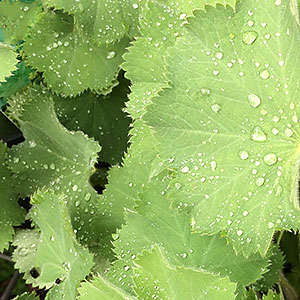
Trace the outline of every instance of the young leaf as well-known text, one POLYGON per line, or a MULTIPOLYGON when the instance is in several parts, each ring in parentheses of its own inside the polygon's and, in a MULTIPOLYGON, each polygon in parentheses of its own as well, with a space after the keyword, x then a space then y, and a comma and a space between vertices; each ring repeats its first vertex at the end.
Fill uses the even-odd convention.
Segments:
POLYGON ((12 71, 16 70, 16 66, 15 66, 18 62, 17 57, 17 53, 13 51, 13 48, 5 44, 1 43, 0 44, 0 82, 1 82, 5 81, 5 77, 6 77, 10 76, 12 71))
POLYGON ((16 298, 13 299, 15 300, 38 300, 39 298, 32 293, 28 294, 30 293, 25 293, 21 295, 16 297, 16 298))
POLYGON ((30 1, 12 0, 2 0, 0 3, 0 26, 3 30, 4 36, 4 41, 8 44, 17 44, 19 41, 24 40, 28 33, 30 27, 36 20, 38 15, 42 9, 41 1, 39 0, 28 2, 30 1))
POLYGON ((159 245, 173 265, 195 268, 229 277, 231 281, 239 283, 242 286, 246 286, 260 278, 266 271, 269 264, 268 258, 263 259, 259 254, 252 255, 247 259, 240 254, 237 255, 231 245, 223 238, 219 235, 209 236, 201 236, 191 231, 193 221, 190 214, 180 213, 175 209, 170 208, 171 199, 166 198, 170 177, 162 178, 159 176, 148 184, 144 192, 139 194, 140 204, 137 209, 139 213, 127 210, 126 217, 127 224, 122 227, 117 234, 118 239, 114 241, 115 251, 118 260, 114 262, 113 266, 108 275, 116 284, 130 289, 132 285, 131 277, 132 267, 135 261, 136 255, 144 249, 150 249, 153 244, 159 245))
POLYGON ((179 180, 184 188, 174 194, 174 205, 194 207, 195 229, 200 232, 210 234, 220 231, 226 231, 236 250, 241 251, 246 255, 258 251, 265 256, 275 229, 299 228, 298 175, 299 146, 297 140, 299 132, 299 124, 296 110, 299 106, 297 100, 299 89, 296 74, 300 43, 300 30, 290 11, 288 3, 277 1, 240 1, 234 14, 232 9, 220 7, 215 8, 207 7, 205 12, 198 12, 191 18, 185 34, 169 52, 167 63, 171 88, 164 91, 150 108, 146 119, 156 132, 155 136, 160 143, 158 149, 162 157, 175 157, 172 166, 178 170, 179 180))
POLYGON ((102 148, 99 157, 100 161, 108 162, 113 165, 121 162, 128 143, 128 135, 130 120, 122 110, 124 103, 127 99, 127 81, 122 80, 119 86, 115 87, 112 92, 108 96, 97 95, 90 92, 86 92, 75 98, 70 98, 54 97, 55 110, 60 121, 68 130, 81 130, 86 133, 90 137, 94 137, 100 144, 102 148))
POLYGON ((14 233, 14 230, 12 226, 20 225, 24 221, 25 217, 24 211, 20 207, 17 202, 18 196, 12 186, 12 174, 8 169, 6 165, 6 156, 7 156, 5 144, 0 141, 0 186, 1 196, 0 201, 1 205, 0 216, 0 224, 1 228, 0 235, 0 253, 5 249, 7 249, 14 233))
POLYGON ((95 206, 98 201, 96 192, 89 183, 89 178, 93 171, 95 163, 97 159, 97 154, 100 150, 98 143, 90 139, 81 132, 74 132, 68 131, 59 123, 54 110, 51 93, 39 86, 34 86, 26 91, 22 94, 14 96, 9 100, 10 112, 19 123, 22 131, 26 140, 24 143, 12 148, 9 154, 9 161, 8 163, 14 174, 14 178, 15 188, 21 195, 26 196, 33 194, 38 188, 47 187, 51 187, 55 190, 68 195, 68 204, 74 227, 78 230, 78 234, 87 242, 87 240, 95 242, 97 232, 97 228, 91 229, 91 219, 95 213, 95 206))
POLYGON ((230 282, 228 278, 222 278, 219 276, 190 268, 176 267, 170 264, 164 256, 159 247, 155 247, 150 251, 145 251, 137 257, 134 272, 135 291, 137 298, 130 296, 102 278, 95 278, 93 283, 84 283, 79 290, 82 295, 78 298, 81 300, 93 299, 97 300, 104 299, 128 299, 132 300, 137 299, 143 299, 147 300, 154 299, 172 299, 176 300, 187 299, 201 299, 205 300, 222 299, 234 299, 235 284, 230 282))
MULTIPOLYGON (((32 258, 31 262, 33 266, 38 274, 34 277, 27 272, 26 281, 40 288, 51 288, 47 295, 47 299, 55 300, 62 299, 71 300, 75 299, 76 291, 76 287, 79 281, 83 280, 90 271, 93 263, 91 254, 77 242, 71 224, 71 222, 65 202, 68 198, 63 195, 58 195, 50 191, 44 191, 35 193, 32 199, 33 208, 31 209, 30 216, 33 221, 40 230, 40 237, 37 243, 36 251, 32 258), (59 283, 55 283, 58 279, 62 281, 59 283)), ((20 252, 22 248, 18 247, 15 251, 14 259, 17 267, 23 264, 22 257, 20 252)))
POLYGON ((73 17, 59 11, 50 11, 44 13, 32 29, 29 36, 24 45, 24 52, 27 58, 28 63, 43 73, 46 82, 51 89, 66 96, 75 96, 88 89, 100 93, 108 89, 112 84, 115 79, 120 67, 121 62, 123 61, 122 56, 129 41, 125 38, 114 44, 104 44, 99 46, 90 39, 84 38, 80 29, 75 26, 73 17))

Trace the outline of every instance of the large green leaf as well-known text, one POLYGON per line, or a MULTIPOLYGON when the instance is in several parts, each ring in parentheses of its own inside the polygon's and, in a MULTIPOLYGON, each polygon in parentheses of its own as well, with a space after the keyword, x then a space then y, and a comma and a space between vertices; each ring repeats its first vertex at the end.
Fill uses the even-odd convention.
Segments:
POLYGON ((97 160, 97 154, 100 150, 98 143, 88 138, 81 132, 74 132, 66 130, 59 122, 56 116, 53 105, 53 100, 50 92, 39 86, 34 86, 22 94, 14 96, 9 102, 11 115, 19 122, 22 131, 26 140, 24 143, 12 148, 9 154, 9 166, 13 170, 14 176, 15 190, 24 196, 32 195, 38 188, 47 187, 53 187, 53 189, 68 195, 68 204, 74 227, 78 230, 79 236, 92 242, 96 240, 97 230, 90 228, 96 205, 98 201, 96 192, 89 183, 89 178, 94 169, 94 165, 97 160))
POLYGON ((297 141, 299 132, 297 112, 299 105, 297 98, 299 90, 296 72, 299 59, 300 34, 298 26, 286 2, 271 1, 241 1, 237 7, 235 15, 231 9, 206 7, 206 12, 198 12, 191 18, 185 34, 169 52, 167 63, 171 88, 162 93, 149 110, 146 119, 156 132, 155 136, 160 143, 159 148, 162 158, 171 157, 173 161, 172 167, 178 170, 178 175, 183 189, 174 192, 174 205, 193 207, 195 223, 194 229, 203 233, 215 233, 222 230, 226 231, 235 248, 247 255, 258 250, 265 256, 275 229, 299 228, 298 177, 299 146, 297 141))
POLYGON ((18 62, 17 57, 17 53, 13 51, 13 48, 5 44, 1 43, 0 44, 0 82, 1 82, 5 81, 5 77, 6 77, 10 76, 12 71, 16 70, 16 66, 15 66, 18 62))
MULTIPOLYGON (((150 251, 145 251, 137 257, 134 272, 135 290, 137 295, 137 299, 141 299, 147 300, 154 299, 190 300, 195 299, 211 300, 216 299, 234 299, 235 284, 230 282, 228 278, 223 278, 203 271, 190 268, 179 267, 175 267, 168 262, 159 248, 155 247, 150 251)), ((136 298, 121 291, 103 278, 95 278, 94 283, 84 283, 80 290, 81 296, 78 298, 81 300, 94 299, 125 299, 136 299, 136 298)))
POLYGON ((28 2, 29 1, 11 0, 2 0, 0 3, 0 28, 2 28, 4 36, 4 41, 9 44, 17 44, 20 40, 24 40, 28 33, 30 27, 36 20, 39 13, 41 12, 42 8, 41 2, 39 0, 28 2))
POLYGON ((99 158, 102 161, 111 163, 113 165, 121 162, 127 147, 130 119, 122 110, 127 99, 127 81, 121 80, 119 86, 114 88, 112 92, 106 96, 97 95, 90 92, 86 92, 75 98, 69 98, 55 97, 54 99, 55 109, 59 119, 63 125, 70 130, 81 130, 86 133, 90 137, 94 137, 100 144, 102 148, 99 158))
POLYGON ((83 30, 83 34, 89 37, 93 36, 100 43, 104 43, 108 44, 119 40, 126 34, 132 35, 138 32, 137 27, 141 9, 144 4, 145 0, 91 0, 81 1, 71 0, 67 1, 59 0, 44 0, 44 2, 50 6, 53 6, 57 9, 62 9, 69 13, 74 14, 76 23, 83 30))
POLYGON ((235 0, 198 0, 188 1, 180 0, 175 3, 169 0, 161 1, 149 1, 143 10, 142 17, 140 21, 140 35, 129 49, 129 52, 124 55, 125 61, 122 67, 127 71, 126 76, 133 82, 132 91, 128 105, 127 110, 134 119, 138 118, 144 114, 146 106, 151 102, 153 97, 161 90, 168 87, 165 60, 166 52, 169 47, 173 46, 177 38, 183 35, 183 24, 186 23, 186 18, 191 15, 194 10, 199 9, 204 9, 204 5, 207 3, 214 6, 218 3, 224 5, 230 5, 235 8, 235 0))
MULTIPOLYGON (((140 203, 137 209, 138 213, 131 211, 127 211, 126 216, 126 224, 118 231, 117 238, 114 242, 115 249, 114 250, 118 259, 114 264, 108 275, 116 285, 123 286, 129 290, 133 286, 131 273, 137 254, 144 249, 150 249, 154 243, 160 246, 172 264, 200 269, 219 274, 223 276, 227 276, 233 281, 238 283, 242 286, 246 286, 260 278, 267 270, 269 263, 268 258, 264 259, 258 254, 252 255, 247 259, 241 255, 237 255, 231 245, 227 243, 226 239, 219 235, 209 236, 201 236, 191 231, 191 215, 179 212, 175 209, 170 208, 171 199, 166 198, 170 178, 158 176, 147 185, 147 189, 142 193, 139 194, 140 203)), ((180 188, 178 183, 175 185, 180 188)))
MULTIPOLYGON (((40 288, 51 288, 47 295, 47 299, 51 300, 60 299, 72 300, 75 299, 77 285, 90 271, 93 264, 92 255, 76 241, 66 204, 67 196, 61 195, 57 195, 50 191, 44 191, 35 193, 31 201, 33 205, 29 215, 40 231, 40 238, 33 244, 35 251, 29 247, 24 247, 24 236, 20 244, 16 249, 13 257, 16 262, 16 266, 21 272, 25 272, 25 277, 26 281, 40 288), (38 272, 38 276, 33 277, 31 271, 33 267, 38 272), (29 264, 24 266, 24 257, 29 255, 32 259, 25 259, 29 264), (61 282, 57 283, 58 278, 61 282)), ((25 242, 29 244, 31 240, 25 242)), ((15 244, 18 244, 16 239, 15 244)))
POLYGON ((1 194, 0 201, 1 205, 0 216, 0 224, 1 228, 0 237, 0 252, 9 247, 9 242, 12 241, 12 237, 14 233, 14 230, 12 226, 21 224, 24 221, 25 217, 24 211, 22 210, 18 204, 18 196, 14 189, 12 185, 12 175, 6 165, 6 159, 7 155, 6 151, 6 147, 0 140, 0 188, 1 194))
POLYGON ((29 37, 24 44, 24 53, 26 54, 28 63, 43 73, 44 78, 49 87, 57 93, 61 93, 65 96, 75 96, 87 89, 100 93, 106 91, 112 84, 116 76, 122 61, 122 56, 129 41, 125 38, 115 44, 104 44, 100 46, 83 36, 81 30, 74 25, 73 17, 59 11, 50 11, 44 13, 32 29, 29 37))

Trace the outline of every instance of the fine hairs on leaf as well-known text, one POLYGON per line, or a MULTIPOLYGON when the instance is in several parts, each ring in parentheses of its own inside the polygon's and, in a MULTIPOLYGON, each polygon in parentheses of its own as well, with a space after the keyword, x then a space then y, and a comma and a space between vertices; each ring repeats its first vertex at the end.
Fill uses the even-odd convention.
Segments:
POLYGON ((294 300, 300 297, 299 231, 300 227, 299 177, 300 157, 300 96, 299 63, 300 49, 299 0, 294 0, 46 0, 0 0, 0 113, 22 137, 12 143, 0 141, 0 255, 0 299, 39 300, 154 300, 294 300))

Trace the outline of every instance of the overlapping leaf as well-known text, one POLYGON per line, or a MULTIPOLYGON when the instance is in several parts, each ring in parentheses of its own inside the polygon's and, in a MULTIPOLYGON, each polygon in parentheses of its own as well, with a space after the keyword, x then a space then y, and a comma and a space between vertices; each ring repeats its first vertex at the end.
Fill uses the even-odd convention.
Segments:
POLYGON ((12 71, 16 70, 16 66, 15 66, 18 62, 17 57, 17 53, 13 51, 13 48, 5 44, 1 43, 0 44, 0 82, 1 82, 5 81, 5 77, 6 77, 10 76, 12 71))
POLYGON ((20 40, 24 40, 28 33, 30 27, 36 20, 38 15, 41 11, 42 7, 40 0, 33 1, 29 2, 27 1, 13 0, 2 0, 0 3, 0 28, 2 28, 4 36, 4 41, 9 44, 17 44, 20 40))
POLYGON ((64 126, 70 130, 81 130, 86 133, 90 137, 94 137, 100 144, 102 148, 99 158, 102 161, 111 163, 113 165, 121 162, 127 147, 130 119, 122 110, 124 103, 127 99, 127 81, 122 80, 119 86, 114 88, 113 92, 106 96, 97 95, 89 92, 87 92, 75 98, 70 98, 54 97, 55 109, 59 119, 64 126))
MULTIPOLYGON (((30 213, 30 217, 40 230, 40 237, 35 244, 35 251, 27 247, 23 247, 24 241, 24 237, 15 251, 14 258, 16 262, 16 266, 21 272, 25 272, 25 278, 27 283, 31 283, 35 286, 51 288, 47 295, 47 299, 59 299, 74 300, 76 293, 76 286, 90 271, 93 264, 92 255, 77 242, 72 227, 66 204, 67 197, 63 195, 57 195, 50 191, 44 191, 42 192, 37 192, 32 198, 33 207, 30 213), (31 259, 25 259, 29 264, 24 267, 24 257, 30 254, 31 259), (32 266, 38 274, 35 279, 31 274, 32 266), (59 279, 61 283, 55 283, 59 279)), ((15 244, 18 244, 16 239, 15 244)))
POLYGON ((97 195, 94 189, 89 185, 89 178, 94 168, 93 166, 97 159, 97 154, 100 150, 99 145, 94 141, 88 138, 81 132, 75 132, 67 131, 59 122, 56 116, 53 105, 53 100, 51 94, 42 87, 36 86, 29 89, 22 94, 14 96, 9 102, 11 114, 19 123, 22 131, 26 140, 27 141, 11 149, 9 159, 9 165, 14 173, 14 180, 17 191, 25 196, 33 194, 37 189, 45 186, 68 195, 68 203, 74 227, 78 230, 78 234, 83 238, 94 242, 98 230, 90 228, 92 218, 95 213, 95 206, 97 202, 97 195))
POLYGON ((127 110, 133 118, 137 119, 144 114, 146 106, 152 101, 151 99, 161 90, 168 87, 165 64, 166 51, 169 47, 173 46, 177 38, 183 34, 183 26, 186 22, 186 18, 191 15, 194 10, 199 9, 204 9, 204 5, 208 3, 215 6, 217 3, 234 7, 236 0, 228 0, 224 1, 212 0, 207 1, 203 0, 184 1, 182 0, 174 2, 168 0, 166 1, 149 1, 143 11, 143 15, 140 21, 140 31, 141 37, 138 38, 129 49, 129 52, 124 55, 125 59, 123 67, 127 72, 126 75, 133 83, 130 99, 127 110))
MULTIPOLYGON (((144 193, 139 194, 140 204, 137 209, 139 213, 127 211, 126 216, 127 224, 122 227, 117 234, 117 239, 114 243, 116 255, 118 259, 114 264, 108 275, 116 285, 123 286, 130 291, 133 285, 132 280, 132 268, 138 253, 145 249, 150 249, 154 243, 159 245, 172 264, 182 266, 200 269, 229 277, 232 281, 237 282, 242 286, 246 286, 260 278, 267 270, 269 263, 268 258, 264 259, 258 255, 252 255, 247 259, 241 255, 237 255, 231 245, 227 244, 226 240, 219 235, 209 236, 204 236, 191 232, 191 222, 193 222, 190 214, 178 213, 176 209, 170 209, 170 199, 166 198, 168 186, 170 180, 169 176, 165 178, 159 176, 148 184, 144 193)), ((180 188, 178 183, 175 185, 180 188)))
POLYGON ((159 248, 155 247, 150 251, 145 251, 137 257, 134 272, 135 291, 138 297, 136 298, 127 294, 102 278, 95 278, 94 283, 85 283, 80 289, 81 296, 79 298, 80 300, 95 299, 133 299, 143 299, 147 300, 154 299, 170 299, 179 300, 184 299, 188 300, 195 299, 211 300, 216 299, 234 299, 235 284, 231 282, 228 278, 224 278, 208 273, 190 268, 179 267, 175 267, 168 262, 159 248))
POLYGON ((21 295, 16 297, 16 298, 13 299, 15 300, 38 300, 38 297, 33 294, 34 293, 28 294, 30 293, 25 293, 21 295))
POLYGON ((258 250, 265 256, 275 229, 299 228, 298 175, 299 147, 298 143, 299 129, 298 115, 299 105, 297 98, 299 93, 298 79, 296 74, 299 53, 300 39, 299 27, 290 11, 288 3, 277 1, 240 1, 234 15, 232 9, 220 7, 215 8, 207 7, 207 12, 196 12, 184 36, 169 53, 168 65, 170 84, 172 88, 163 92, 151 107, 146 119, 156 132, 155 136, 160 143, 159 150, 163 158, 170 157, 174 160, 172 166, 178 170, 182 189, 174 192, 174 205, 193 207, 195 222, 194 230, 204 233, 214 233, 225 229, 236 249, 247 255, 258 250))
POLYGON ((9 242, 11 242, 14 231, 12 226, 21 224, 24 221, 25 217, 24 211, 22 210, 18 204, 18 195, 14 190, 12 184, 12 174, 8 169, 5 163, 6 155, 6 147, 0 140, 0 189, 1 193, 0 200, 1 205, 0 216, 0 224, 1 228, 0 237, 0 253, 4 249, 8 248, 9 242))
POLYGON ((88 89, 101 93, 109 89, 115 79, 122 61, 122 56, 129 41, 125 38, 114 44, 104 44, 99 46, 90 39, 83 37, 81 30, 74 25, 73 17, 59 11, 50 11, 44 13, 40 19, 32 29, 29 37, 24 45, 24 51, 27 57, 28 63, 43 73, 46 82, 51 89, 66 96, 75 96, 88 89))
POLYGON ((126 35, 132 36, 138 32, 137 27, 141 9, 146 1, 144 0, 96 0, 80 1, 72 0, 68 1, 58 0, 44 0, 45 3, 58 9, 62 9, 70 14, 74 14, 76 23, 83 30, 83 34, 89 37, 93 36, 97 41, 99 43, 105 43, 107 44, 116 42, 126 35))

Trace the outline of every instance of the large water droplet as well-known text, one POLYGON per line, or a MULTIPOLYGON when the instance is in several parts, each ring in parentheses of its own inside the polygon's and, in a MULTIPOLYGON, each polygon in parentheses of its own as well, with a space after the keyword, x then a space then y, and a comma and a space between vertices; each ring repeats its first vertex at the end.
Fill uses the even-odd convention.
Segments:
POLYGON ((116 56, 116 52, 114 51, 110 51, 107 53, 107 57, 105 57, 109 60, 112 59, 116 56))
POLYGON ((260 187, 264 184, 265 181, 263 177, 261 177, 256 180, 256 184, 259 188, 260 187))
POLYGON ((253 94, 249 94, 248 96, 248 100, 251 106, 256 108, 257 107, 260 105, 261 101, 261 100, 257 95, 253 94))
POLYGON ((239 152, 239 156, 242 160, 246 160, 249 156, 248 152, 246 151, 241 151, 239 152))
POLYGON ((238 236, 240 236, 244 233, 243 232, 242 230, 238 230, 237 233, 238 236))
POLYGON ((272 153, 265 155, 264 158, 264 162, 268 165, 270 166, 276 163, 277 162, 277 158, 276 154, 272 153))
POLYGON ((270 74, 268 70, 264 70, 260 73, 260 77, 263 79, 268 79, 270 76, 270 74))
POLYGON ((258 126, 254 128, 251 134, 251 139, 256 142, 262 142, 266 141, 267 137, 265 133, 264 134, 263 130, 258 126))
POLYGON ((219 104, 213 104, 211 107, 212 111, 216 113, 220 111, 221 107, 219 104))
POLYGON ((188 173, 189 169, 189 167, 188 166, 184 166, 181 170, 182 173, 188 173))
POLYGON ((254 43, 258 36, 258 33, 254 31, 249 31, 244 33, 242 39, 244 44, 248 45, 252 45, 250 44, 254 43))
POLYGON ((214 172, 216 169, 217 165, 216 161, 212 161, 211 164, 211 170, 214 172))

